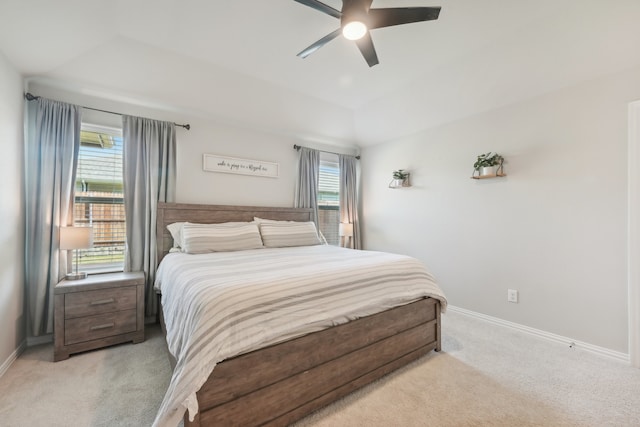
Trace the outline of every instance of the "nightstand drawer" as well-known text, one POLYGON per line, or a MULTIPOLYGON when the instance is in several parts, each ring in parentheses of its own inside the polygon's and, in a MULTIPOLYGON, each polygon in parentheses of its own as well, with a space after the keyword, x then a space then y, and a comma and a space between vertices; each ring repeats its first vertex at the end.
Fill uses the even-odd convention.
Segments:
POLYGON ((119 288, 89 291, 66 294, 64 307, 65 319, 69 319, 74 318, 118 311, 136 309, 136 289, 133 287, 121 287, 119 288))
POLYGON ((65 321, 65 345, 69 345, 73 344, 102 338, 136 331, 137 327, 136 311, 135 308, 131 310, 121 311, 94 316, 72 319, 65 321))

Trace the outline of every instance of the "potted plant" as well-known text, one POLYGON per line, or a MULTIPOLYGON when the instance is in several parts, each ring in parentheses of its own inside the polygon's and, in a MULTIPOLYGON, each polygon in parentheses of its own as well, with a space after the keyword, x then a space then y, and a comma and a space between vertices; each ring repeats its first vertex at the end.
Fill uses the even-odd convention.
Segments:
POLYGON ((493 152, 487 152, 489 153, 482 154, 478 156, 476 161, 474 164, 474 171, 478 171, 481 176, 496 175, 498 169, 501 167, 504 160, 502 156, 497 153, 493 152))
POLYGON ((393 172, 393 184, 392 182, 393 187, 400 187, 404 186, 405 182, 409 175, 409 173, 401 169, 400 169, 393 172))

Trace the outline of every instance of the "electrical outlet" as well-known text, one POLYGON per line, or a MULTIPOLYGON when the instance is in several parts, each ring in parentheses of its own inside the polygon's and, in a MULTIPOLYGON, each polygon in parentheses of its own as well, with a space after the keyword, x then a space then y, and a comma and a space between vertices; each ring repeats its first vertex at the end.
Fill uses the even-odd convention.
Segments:
POLYGON ((518 303, 518 290, 508 289, 508 302, 517 303, 518 303))

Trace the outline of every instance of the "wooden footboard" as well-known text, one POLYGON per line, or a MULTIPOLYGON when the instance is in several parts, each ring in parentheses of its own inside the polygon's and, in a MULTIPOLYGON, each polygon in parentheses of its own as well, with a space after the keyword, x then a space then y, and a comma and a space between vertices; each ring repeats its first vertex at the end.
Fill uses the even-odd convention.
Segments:
POLYGON ((239 356, 218 364, 210 377, 197 394, 200 411, 193 423, 185 415, 185 426, 285 426, 434 350, 440 351, 440 301, 428 298, 416 302, 239 356))

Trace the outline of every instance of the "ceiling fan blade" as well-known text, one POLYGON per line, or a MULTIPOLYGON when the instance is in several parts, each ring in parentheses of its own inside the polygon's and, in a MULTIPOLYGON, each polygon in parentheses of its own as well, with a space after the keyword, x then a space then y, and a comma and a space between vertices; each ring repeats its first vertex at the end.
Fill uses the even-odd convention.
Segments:
POLYGON ((341 18, 342 14, 341 12, 319 1, 315 0, 293 0, 302 4, 329 15, 339 19, 341 18))
POLYGON ((302 58, 305 58, 341 34, 342 30, 341 28, 336 30, 317 41, 296 55, 302 58))
POLYGON ((369 10, 373 0, 342 0, 343 5, 342 10, 343 13, 351 9, 358 9, 362 11, 367 11, 369 10))
POLYGON ((372 39, 370 34, 367 30, 367 33, 360 39, 356 40, 356 44, 370 67, 372 67, 379 63, 378 59, 372 39))
POLYGON ((367 28, 373 29, 392 26, 438 19, 441 7, 407 7, 405 8, 388 8, 370 9, 368 15, 368 19, 367 28))

